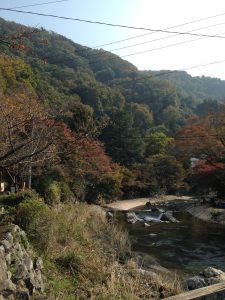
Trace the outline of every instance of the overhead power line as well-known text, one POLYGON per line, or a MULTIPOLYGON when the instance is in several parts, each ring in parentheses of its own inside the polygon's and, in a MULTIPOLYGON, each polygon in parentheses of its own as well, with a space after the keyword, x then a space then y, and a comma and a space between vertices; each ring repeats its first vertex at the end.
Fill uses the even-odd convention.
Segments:
MULTIPOLYGON (((169 30, 175 28, 177 28, 183 26, 188 25, 199 22, 223 16, 225 15, 225 13, 221 13, 216 15, 210 16, 203 18, 191 21, 184 23, 169 27, 162 29, 165 30, 169 30)), ((135 36, 128 38, 123 39, 116 41, 114 41, 109 43, 103 44, 93 47, 92 48, 94 49, 107 46, 114 44, 119 43, 130 40, 145 36, 150 35, 155 33, 153 32, 149 32, 151 33, 147 33, 140 35, 135 36)))
MULTIPOLYGON (((111 55, 114 53, 101 53, 105 56, 102 57, 105 58, 110 57, 110 60, 116 60, 119 58, 123 58, 131 56, 138 55, 150 52, 161 50, 163 49, 172 47, 177 46, 184 44, 191 43, 189 42, 194 42, 202 39, 206 39, 206 37, 199 37, 201 38, 189 40, 167 45, 154 48, 142 51, 140 51, 133 53, 127 54, 120 56, 111 57, 111 55)), ((93 61, 89 62, 89 65, 94 65, 99 63, 100 61, 101 63, 101 58, 99 58, 93 61)), ((94 54, 85 57, 86 59, 90 59, 99 55, 100 54, 94 54)), ((225 34, 225 32, 221 33, 219 34, 225 34)))
POLYGON ((225 59, 221 60, 220 60, 207 63, 193 66, 190 67, 177 70, 162 72, 159 71, 160 73, 148 76, 143 76, 142 79, 143 77, 146 78, 159 77, 165 75, 177 72, 186 71, 194 69, 208 66, 216 64, 224 63, 225 61, 225 59))
MULTIPOLYGON (((6 10, 18 12, 45 16, 60 18, 72 20, 76 21, 80 21, 84 22, 102 24, 102 25, 119 26, 126 27, 138 29, 137 27, 132 27, 124 25, 119 25, 107 23, 91 21, 87 20, 77 19, 52 15, 40 14, 42 13, 29 12, 21 11, 13 9, 5 8, 0 8, 0 10, 6 10)), ((146 30, 155 31, 150 33, 164 32, 169 33, 174 33, 176 34, 169 37, 160 38, 160 39, 164 39, 179 35, 183 35, 185 34, 197 36, 210 38, 211 37, 225 38, 225 36, 215 35, 201 34, 197 34, 191 33, 194 31, 211 27, 216 26, 221 24, 216 24, 218 25, 213 25, 193 30, 190 32, 174 32, 162 30, 144 29, 146 30)), ((158 48, 150 49, 148 50, 135 53, 128 54, 121 57, 126 57, 141 54, 147 52, 159 50, 161 49, 179 45, 182 44, 195 41, 196 40, 189 40, 191 41, 187 41, 170 45, 163 46, 158 48)), ((217 17, 225 14, 224 12, 224 14, 220 14, 200 19, 185 23, 183 25, 187 24, 198 22, 203 20, 217 17)), ((55 1, 47 2, 45 3, 61 2, 62 0, 61 1, 55 1)), ((139 45, 137 44, 135 45, 124 47, 125 48, 139 45)), ((122 48, 118 49, 110 50, 113 51, 124 49, 122 48)), ((177 27, 182 26, 182 23, 181 25, 177 25, 172 27, 177 27)), ((96 62, 91 62, 91 64, 94 64, 98 62, 96 62)), ((67 1, 69 0, 64 0, 62 1, 67 1)), ((76 52, 80 52, 79 50, 76 52)), ((221 25, 223 24, 222 22, 221 25)))
POLYGON ((196 65, 189 67, 176 70, 161 72, 163 71, 157 71, 160 72, 156 74, 154 73, 150 74, 152 75, 142 75, 141 77, 128 79, 128 81, 130 81, 132 80, 136 82, 139 80, 142 80, 144 78, 154 79, 154 78, 170 74, 178 72, 186 71, 194 69, 208 66, 216 64, 224 63, 225 61, 225 59, 221 60, 220 60, 207 63, 198 65, 196 65))
MULTIPOLYGON (((122 47, 114 49, 111 49, 107 51, 114 52, 112 51, 117 51, 125 49, 130 48, 137 46, 142 45, 153 42, 162 40, 167 39, 174 37, 175 37, 179 34, 174 34, 176 35, 172 35, 164 37, 159 38, 152 40, 139 43, 135 44, 122 47)), ((203 27, 191 30, 190 32, 193 32, 198 31, 204 29, 212 28, 213 27, 220 26, 225 24, 225 22, 221 23, 210 25, 203 27)), ((205 37, 204 37, 202 38, 207 38, 205 37)))
MULTIPOLYGON (((109 57, 112 55, 108 53, 109 52, 111 52, 128 48, 130 48, 141 45, 145 44, 162 40, 171 38, 177 36, 177 34, 169 36, 159 38, 141 43, 133 44, 135 45, 130 45, 123 47, 115 49, 105 50, 107 52, 103 52, 100 54, 105 56, 103 57, 109 57)), ((191 42, 206 38, 208 37, 203 37, 198 39, 193 40, 185 41, 178 44, 174 44, 163 46, 158 48, 154 48, 146 51, 148 52, 158 50, 165 48, 174 46, 191 42)), ((223 22, 224 23, 220 23, 212 25, 211 25, 204 27, 194 29, 191 31, 189 32, 192 32, 217 26, 224 25, 225 23, 223 22)), ((97 58, 99 55, 99 51, 98 53, 88 54, 90 55, 85 55, 85 59, 91 59, 95 57, 97 58)), ((85 49, 76 50, 76 53, 84 53, 89 51, 93 48, 86 47, 85 49)), ((97 61, 92 62, 89 64, 94 64, 98 62, 98 58, 97 61)), ((127 57, 125 56, 120 56, 123 57, 127 57)), ((136 54, 132 54, 130 55, 134 55, 136 54)))
POLYGON ((27 5, 19 6, 11 8, 9 9, 15 9, 24 8, 38 6, 46 5, 51 4, 65 2, 71 1, 69 0, 59 0, 57 1, 52 1, 48 2, 38 3, 27 5))
POLYGON ((142 30, 154 32, 170 34, 187 35, 202 37, 217 38, 225 39, 225 37, 223 36, 214 35, 206 34, 200 34, 188 32, 171 31, 167 30, 159 29, 154 29, 142 27, 138 27, 126 25, 109 23, 105 22, 88 20, 77 18, 68 17, 55 15, 51 14, 46 14, 29 11, 23 11, 15 9, 5 8, 0 7, 0 10, 7 11, 15 12, 25 14, 37 15, 40 16, 49 17, 61 19, 87 23, 92 24, 115 27, 131 29, 136 30, 142 30))
MULTIPOLYGON (((205 39, 205 37, 200 37, 202 38, 194 39, 190 40, 176 43, 175 44, 171 44, 163 46, 161 46, 159 47, 146 50, 133 53, 124 55, 121 56, 121 58, 137 55, 145 53, 163 49, 172 47, 188 43, 200 40, 205 39)), ((220 34, 225 34, 225 32, 224 32, 220 34)))
POLYGON ((144 78, 155 79, 153 78, 158 77, 170 74, 178 72, 186 71, 194 69, 208 66, 216 64, 224 63, 225 61, 225 59, 221 60, 220 60, 207 63, 193 66, 176 70, 161 72, 162 71, 157 71, 160 73, 154 74, 156 73, 149 75, 145 75, 135 79, 135 81, 142 80, 144 78))
POLYGON ((201 67, 203 67, 207 66, 221 63, 225 62, 225 58, 224 60, 221 60, 208 63, 194 66, 181 70, 179 71, 184 71, 193 69, 201 67))
MULTIPOLYGON (((199 38, 181 42, 158 47, 135 53, 133 53, 126 55, 120 56, 121 58, 129 56, 131 56, 148 52, 159 50, 166 48, 167 48, 184 44, 191 42, 197 41, 199 40, 209 38, 207 37, 201 37, 199 38)), ((145 44, 162 40, 171 38, 177 36, 177 34, 173 35, 152 40, 141 43, 139 43, 132 45, 127 46, 115 49, 111 49, 106 52, 100 53, 106 57, 110 56, 112 55, 107 52, 111 52, 128 48, 130 48, 141 45, 145 44)), ((221 25, 224 25, 225 23, 218 23, 220 24, 211 25, 204 27, 198 28, 191 31, 192 32, 197 31, 203 29, 214 27, 221 25)), ((91 54, 84 57, 87 59, 91 59, 91 58, 99 56, 99 53, 94 53, 96 54, 91 54)), ((88 49, 84 49, 80 50, 77 50, 76 53, 80 53, 90 50, 88 49)), ((97 61, 91 62, 91 64, 94 64, 98 62, 98 58, 97 61)), ((224 34, 225 32, 221 33, 219 34, 224 34)))
MULTIPOLYGON (((85 22, 95 24, 104 25, 109 26, 126 28, 133 29, 146 30, 154 32, 175 33, 173 34, 184 35, 190 35, 194 36, 220 38, 225 39, 225 36, 214 35, 200 34, 196 34, 189 32, 177 32, 158 29, 160 30, 146 28, 136 27, 131 26, 114 24, 96 21, 85 20, 76 18, 65 17, 48 14, 44 14, 40 13, 25 11, 15 10, 17 9, 1 8, 0 6, 0 10, 6 11, 10 11, 15 12, 27 14, 38 15, 48 17, 60 18, 61 19, 77 21, 85 22)), ((180 71, 186 71, 191 69, 203 67, 215 64, 217 64, 225 62, 225 60, 219 60, 221 61, 216 61, 204 64, 193 66, 188 68, 171 71, 155 74, 154 77, 161 76, 172 73, 180 71)), ((223 14, 217 15, 205 18, 204 19, 207 19, 215 17, 222 15, 224 15, 225 13, 223 14)), ((134 54, 130 54, 126 55, 126 57, 131 55, 135 55, 143 53, 144 52, 138 52, 134 54)), ((192 22, 197 22, 203 19, 198 19, 200 20, 198 20, 192 22)), ((152 76, 146 76, 150 78, 154 76, 150 75, 152 76)), ((115 57, 116 60, 120 57, 115 57)), ((173 45, 169 45, 167 46, 171 46, 173 45)), ((152 51, 152 49, 149 50, 152 51)))
MULTIPOLYGON (((13 9, 1 8, 0 9, 1 10, 3 10, 17 12, 21 13, 38 15, 47 17, 51 17, 69 20, 85 22, 89 23, 93 23, 103 25, 112 26, 135 29, 139 29, 148 30, 153 32, 157 32, 172 33, 178 35, 189 35, 194 36, 212 38, 210 37, 216 38, 220 38, 225 39, 225 36, 216 35, 200 34, 189 32, 179 32, 164 30, 158 30, 146 28, 135 27, 131 26, 114 24, 101 22, 97 21, 84 20, 82 19, 65 17, 53 15, 38 13, 34 12, 22 11, 13 9)), ((189 42, 190 41, 184 41, 186 42, 176 43, 178 44, 169 45, 144 51, 128 54, 121 57, 126 57, 134 55, 143 54, 143 53, 158 50, 165 48, 179 45, 185 43, 189 42)), ((91 62, 90 64, 99 63, 97 62, 91 62)), ((190 43, 191 42, 195 40, 191 40, 190 43)))

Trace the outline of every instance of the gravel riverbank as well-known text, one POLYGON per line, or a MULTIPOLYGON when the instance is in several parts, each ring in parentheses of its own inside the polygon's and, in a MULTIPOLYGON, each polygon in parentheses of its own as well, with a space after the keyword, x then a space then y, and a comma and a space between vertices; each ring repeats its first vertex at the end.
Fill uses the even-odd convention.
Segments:
POLYGON ((153 204, 158 204, 162 202, 179 201, 177 200, 186 201, 191 201, 192 199, 191 197, 185 196, 166 195, 166 196, 155 197, 149 198, 142 198, 126 200, 122 200, 113 202, 104 206, 105 207, 109 209, 118 210, 124 211, 133 209, 137 207, 143 206, 148 202, 150 201, 153 204))

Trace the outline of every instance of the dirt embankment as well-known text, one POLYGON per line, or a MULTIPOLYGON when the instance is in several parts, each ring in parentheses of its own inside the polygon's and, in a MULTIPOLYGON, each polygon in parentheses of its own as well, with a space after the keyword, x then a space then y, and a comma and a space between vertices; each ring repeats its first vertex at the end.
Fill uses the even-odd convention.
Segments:
POLYGON ((126 200, 116 201, 109 204, 105 205, 105 207, 111 209, 124 211, 136 208, 137 207, 143 206, 148 202, 150 201, 152 204, 156 204, 162 202, 176 201, 180 200, 183 201, 187 201, 191 200, 191 197, 185 196, 166 195, 166 196, 155 197, 151 198, 142 198, 126 200))
POLYGON ((205 205, 202 205, 198 206, 194 206, 188 209, 189 214, 190 213, 194 216, 202 220, 212 222, 223 224, 225 224, 225 209, 223 209, 211 207, 205 205))

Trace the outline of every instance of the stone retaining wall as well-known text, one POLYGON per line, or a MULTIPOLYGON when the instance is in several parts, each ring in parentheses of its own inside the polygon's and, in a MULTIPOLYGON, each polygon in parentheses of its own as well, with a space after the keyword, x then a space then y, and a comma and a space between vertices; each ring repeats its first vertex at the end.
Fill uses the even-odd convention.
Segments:
POLYGON ((35 256, 27 240, 25 232, 15 225, 6 226, 0 227, 0 300, 9 299, 27 300, 31 299, 38 300, 45 300, 47 299, 44 293, 44 289, 43 276, 41 271, 43 267, 43 264, 41 258, 35 256))

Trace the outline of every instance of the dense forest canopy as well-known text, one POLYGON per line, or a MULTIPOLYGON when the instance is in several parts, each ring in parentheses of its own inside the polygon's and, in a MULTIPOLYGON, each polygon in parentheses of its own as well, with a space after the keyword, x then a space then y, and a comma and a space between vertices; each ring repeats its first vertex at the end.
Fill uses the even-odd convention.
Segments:
MULTIPOLYGON (((225 92, 225 81, 204 77, 193 78, 185 72, 165 72, 139 71, 130 63, 111 53, 82 46, 56 33, 47 31, 43 29, 37 30, 0 19, 0 34, 7 43, 0 43, 1 133, 1 166, 6 178, 16 184, 31 177, 32 168, 33 185, 43 192, 50 203, 58 192, 59 196, 57 201, 64 199, 64 194, 90 202, 109 201, 119 197, 145 196, 157 192, 170 193, 189 189, 193 184, 186 179, 190 167, 189 158, 203 153, 190 151, 184 160, 181 154, 188 144, 181 146, 175 139, 182 133, 181 138, 186 141, 185 125, 194 114, 201 124, 209 114, 217 114, 222 111, 225 92), (30 102, 35 110, 25 110, 30 102), (6 124, 8 124, 8 135, 4 133, 6 124), (19 152, 13 151, 18 148, 19 152)), ((221 144, 221 156, 216 158, 215 163, 223 160, 223 148, 221 144)), ((204 129, 209 125, 204 124, 204 129)))
POLYGON ((167 80, 172 83, 172 84, 178 91, 187 95, 187 96, 191 96, 196 98, 202 100, 209 98, 213 98, 218 99, 224 101, 225 89, 224 81, 218 78, 214 78, 203 76, 199 76, 193 77, 184 71, 177 71, 173 72, 165 70, 160 71, 151 72, 143 72, 146 74, 152 74, 156 75, 159 80, 167 80))

